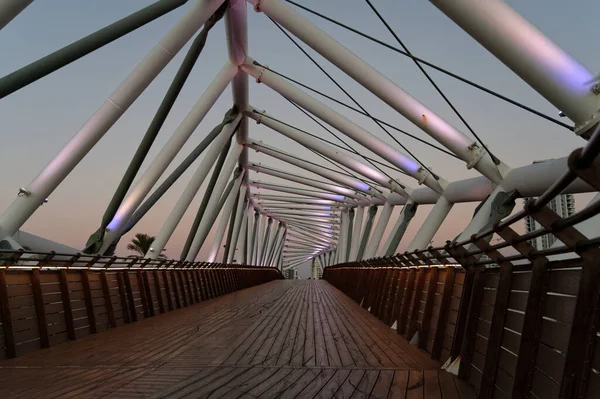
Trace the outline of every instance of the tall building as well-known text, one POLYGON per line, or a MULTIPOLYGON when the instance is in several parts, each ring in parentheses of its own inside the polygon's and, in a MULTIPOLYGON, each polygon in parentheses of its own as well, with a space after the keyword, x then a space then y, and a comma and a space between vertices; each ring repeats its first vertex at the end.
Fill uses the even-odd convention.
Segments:
POLYGON ((297 267, 294 267, 283 271, 283 274, 286 279, 299 279, 299 277, 297 267))
MULTIPOLYGON (((557 196, 549 202, 547 206, 563 218, 571 216, 575 213, 575 201, 572 194, 562 194, 557 196)), ((549 249, 557 240, 555 236, 551 234, 546 234, 528 241, 538 250, 549 249)), ((525 216, 525 227, 526 233, 529 233, 539 229, 542 227, 532 216, 525 216)), ((528 199, 524 199, 526 202, 528 199)))

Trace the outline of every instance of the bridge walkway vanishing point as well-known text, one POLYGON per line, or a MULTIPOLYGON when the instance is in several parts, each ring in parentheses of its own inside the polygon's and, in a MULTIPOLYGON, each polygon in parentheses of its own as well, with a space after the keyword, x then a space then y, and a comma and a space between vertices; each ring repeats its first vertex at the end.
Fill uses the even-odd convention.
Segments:
POLYGON ((277 280, 134 323, 1 362, 0 397, 6 398, 163 397, 189 397, 234 398, 238 397, 327 398, 373 397, 382 398, 469 398, 475 395, 467 383, 440 369, 441 363, 430 359, 428 355, 407 341, 341 292, 323 280, 294 281, 277 280))

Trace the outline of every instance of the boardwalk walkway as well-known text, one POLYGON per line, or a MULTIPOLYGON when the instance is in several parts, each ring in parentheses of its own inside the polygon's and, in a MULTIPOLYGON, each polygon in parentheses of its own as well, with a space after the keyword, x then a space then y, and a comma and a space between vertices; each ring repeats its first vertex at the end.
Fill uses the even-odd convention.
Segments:
POLYGON ((475 396, 468 386, 440 369, 440 363, 431 359, 325 281, 296 281, 278 280, 125 326, 12 359, 0 362, 0 398, 100 398, 184 397, 237 398, 361 398, 470 398, 475 396))

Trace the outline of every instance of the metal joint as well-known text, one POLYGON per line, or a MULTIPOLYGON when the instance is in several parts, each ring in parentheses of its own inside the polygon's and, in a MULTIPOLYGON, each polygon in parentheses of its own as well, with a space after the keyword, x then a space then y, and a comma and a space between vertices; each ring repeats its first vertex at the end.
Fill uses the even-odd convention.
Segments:
POLYGON ((473 142, 468 148, 470 151, 472 156, 470 160, 467 164, 467 169, 471 169, 478 163, 480 159, 484 156, 485 152, 483 149, 478 146, 476 142, 473 142))
POLYGON ((31 195, 31 192, 25 188, 21 187, 20 189, 19 187, 18 195, 19 197, 23 196, 27 196, 31 195))

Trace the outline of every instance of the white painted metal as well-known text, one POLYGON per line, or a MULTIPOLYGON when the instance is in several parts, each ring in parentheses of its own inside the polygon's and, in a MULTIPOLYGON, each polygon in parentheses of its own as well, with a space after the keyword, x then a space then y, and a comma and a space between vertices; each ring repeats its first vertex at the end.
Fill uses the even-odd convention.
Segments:
MULTIPOLYGON (((501 164, 499 169, 488 154, 475 152, 471 149, 477 148, 471 139, 434 113, 364 61, 309 21, 278 0, 248 0, 261 11, 280 24, 297 37, 382 100, 469 164, 473 162, 473 167, 492 181, 498 182, 502 179, 502 175, 508 168, 501 164)), ((412 173, 416 173, 414 160, 407 160, 405 167, 413 169, 412 173)))
POLYGON ((221 217, 210 248, 207 260, 209 262, 215 262, 223 240, 234 206, 236 206, 236 201, 243 179, 245 170, 237 178, 232 189, 229 194, 225 202, 221 211, 221 217))
POLYGON ((343 195, 327 193, 313 191, 311 190, 306 190, 298 188, 275 185, 258 181, 251 181, 247 182, 249 186, 258 188, 259 189, 282 192, 287 193, 318 198, 327 199, 339 202, 348 202, 355 203, 347 199, 343 195))
MULTIPOLYGON (((237 243, 244 217, 246 217, 246 212, 244 212, 244 202, 246 194, 247 186, 243 185, 241 189, 238 197, 238 201, 236 207, 235 218, 231 241, 227 256, 227 262, 230 263, 235 253, 236 243, 237 243)), ((246 178, 246 174, 243 175, 244 179, 246 178)))
POLYGON ((316 180, 294 175, 288 172, 278 170, 274 168, 265 166, 259 163, 251 163, 248 167, 248 169, 253 170, 257 172, 266 174, 312 187, 346 196, 347 197, 358 199, 362 199, 365 197, 357 195, 355 191, 348 188, 338 186, 333 184, 315 181, 316 180))
POLYGON ((266 111, 260 111, 251 105, 245 114, 249 117, 283 135, 297 142, 306 148, 311 149, 345 166, 359 174, 372 180, 403 196, 408 197, 409 195, 406 191, 395 182, 387 177, 386 175, 372 167, 361 162, 343 153, 331 146, 304 133, 269 116, 265 116, 254 113, 257 111, 267 115, 266 111))
POLYGON ((246 230, 247 228, 249 217, 249 212, 247 208, 243 210, 243 215, 239 231, 238 238, 232 244, 233 254, 231 259, 228 259, 228 262, 233 263, 243 263, 244 256, 247 250, 246 246, 247 236, 246 230), (237 245, 233 245, 234 243, 237 245))
POLYGON ((200 223, 187 255, 186 261, 194 261, 204 242, 218 215, 217 207, 220 201, 221 196, 235 167, 243 147, 236 142, 234 142, 230 150, 220 175, 216 182, 207 205, 204 215, 200 223))
POLYGON ((224 127, 221 133, 216 138, 207 151, 194 174, 185 188, 181 196, 173 208, 155 239, 153 243, 153 252, 146 254, 148 258, 156 259, 166 245, 197 193, 216 160, 229 140, 234 129, 241 117, 239 114, 231 123, 224 127))
POLYGON ((105 237, 99 253, 103 253, 120 234, 124 226, 181 149, 232 79, 234 70, 232 65, 226 64, 219 73, 161 150, 147 169, 129 191, 112 220, 108 225, 105 237))
POLYGON ((428 248, 429 244, 452 208, 452 204, 444 197, 440 197, 438 201, 428 215, 426 219, 412 240, 407 249, 409 251, 411 251, 428 248))
MULTIPOLYGON (((167 64, 221 4, 224 0, 198 0, 163 37, 150 53, 144 57, 136 67, 95 113, 84 124, 75 135, 33 181, 26 189, 28 194, 17 197, 14 201, 0 216, 0 228, 5 234, 10 236, 14 235, 37 209, 103 136, 139 96, 167 64)), ((226 69, 231 71, 231 66, 226 69)), ((213 84, 213 90, 217 89, 213 84)))
POLYGON ((348 261, 355 261, 358 251, 359 244, 360 242, 360 238, 364 216, 365 206, 360 206, 355 209, 356 210, 354 221, 350 252, 348 261))
POLYGON ((306 204, 321 204, 332 205, 341 204, 341 202, 336 201, 332 200, 311 198, 294 197, 271 195, 267 195, 261 194, 253 193, 249 195, 255 199, 278 200, 288 202, 306 204))
POLYGON ((320 119, 334 127, 341 132, 388 161, 435 191, 441 193, 445 184, 444 179, 437 180, 418 165, 415 161, 391 147, 386 143, 317 100, 284 80, 267 69, 254 65, 252 60, 249 56, 241 69, 279 93, 297 104, 320 119))
POLYGON ((386 228, 394 208, 394 206, 386 202, 386 204, 384 205, 374 230, 368 242, 363 255, 363 259, 369 259, 375 256, 380 245, 386 228))
MULTIPOLYGON (((258 152, 260 152, 298 167, 309 171, 326 178, 334 182, 353 188, 366 194, 377 195, 379 194, 370 188, 369 185, 340 173, 330 171, 326 169, 318 167, 273 147, 257 141, 250 139, 246 145, 258 152)), ((379 197, 385 199, 382 195, 379 197)))
POLYGON ((591 89, 595 83, 593 74, 549 39, 540 31, 503 1, 455 0, 429 0, 437 7, 538 92, 576 123, 577 129, 584 131, 592 127, 598 119, 598 96, 591 89))
MULTIPOLYGON (((395 233, 403 224, 407 223, 406 220, 407 216, 405 211, 407 210, 406 204, 399 215, 396 223, 392 230, 391 230, 387 240, 384 245, 380 251, 379 256, 384 256, 388 251, 393 243, 395 233)), ((392 248, 395 254, 399 245, 395 247, 397 248, 392 248)))

